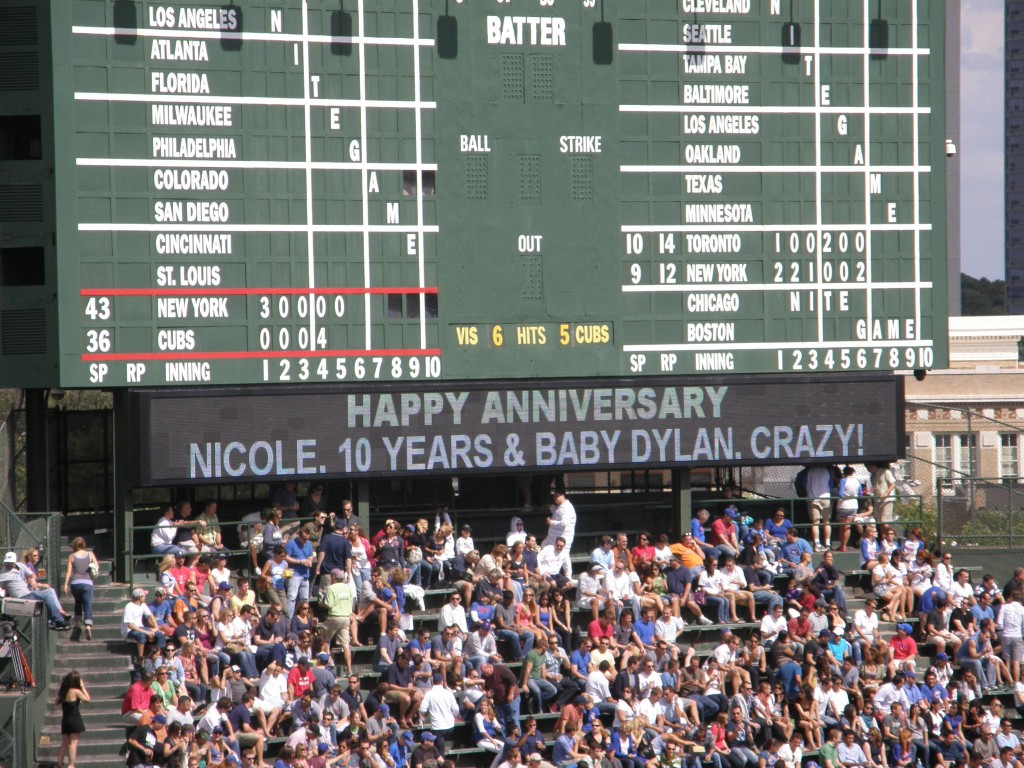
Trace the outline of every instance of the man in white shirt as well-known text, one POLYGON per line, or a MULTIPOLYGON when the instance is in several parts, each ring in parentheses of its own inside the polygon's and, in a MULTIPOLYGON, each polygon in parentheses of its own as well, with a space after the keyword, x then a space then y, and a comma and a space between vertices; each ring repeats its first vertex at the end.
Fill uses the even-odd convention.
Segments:
POLYGON ((831 528, 828 522, 830 518, 830 498, 832 494, 831 485, 832 475, 830 466, 825 465, 814 465, 809 468, 806 477, 807 506, 811 522, 811 539, 816 552, 822 552, 827 551, 830 540, 831 528), (823 522, 823 538, 819 542, 819 526, 823 522))
POLYGON ((862 649, 862 655, 866 657, 866 651, 879 644, 880 640, 878 633, 879 617, 875 609, 877 602, 874 597, 866 597, 864 608, 856 610, 853 621, 854 635, 854 642, 859 644, 862 649))
POLYGON ((611 572, 606 572, 604 576, 605 584, 609 597, 615 608, 617 617, 621 610, 633 598, 633 592, 630 575, 621 561, 616 560, 611 572))
POLYGON ((973 588, 969 582, 969 572, 965 569, 961 569, 957 573, 953 583, 947 591, 949 599, 954 606, 965 609, 969 608, 974 602, 974 592, 973 588))
POLYGON ((542 576, 548 579, 556 589, 564 592, 574 587, 575 583, 571 579, 572 573, 569 549, 564 538, 558 536, 552 544, 545 544, 538 554, 538 569, 542 576))
POLYGON ((588 570, 580 574, 577 591, 577 604, 579 608, 591 610, 593 620, 597 620, 599 614, 607 605, 607 590, 603 587, 602 567, 596 563, 590 565, 588 570))
POLYGON ((602 660, 598 668, 588 673, 585 692, 602 714, 614 714, 616 710, 616 702, 612 699, 609 682, 607 676, 612 667, 608 660, 602 660))
POLYGON ((727 555, 723 566, 720 570, 720 575, 725 593, 725 597, 728 599, 732 613, 732 617, 735 622, 738 618, 736 603, 741 602, 746 604, 750 620, 755 620, 755 606, 753 593, 746 589, 747 583, 745 575, 742 569, 736 566, 734 557, 727 555))
POLYGON ((468 636, 468 626, 465 608, 461 605, 462 595, 457 591, 449 595, 449 602, 441 608, 439 620, 439 631, 443 631, 444 629, 453 625, 457 626, 463 637, 468 636))
POLYGON ((541 545, 544 546, 555 543, 556 539, 561 538, 565 539, 566 549, 570 549, 574 539, 576 523, 576 514, 574 506, 567 500, 564 489, 557 489, 553 491, 554 503, 551 508, 551 515, 547 520, 549 528, 547 536, 541 545))
MULTIPOLYGON (((649 657, 645 657, 642 661, 637 674, 638 683, 637 697, 642 700, 648 697, 656 689, 660 691, 663 685, 661 675, 655 668, 655 664, 653 659, 649 657)), ((654 723, 653 719, 648 722, 654 723)))
POLYGON ((876 712, 884 716, 890 715, 892 703, 898 700, 903 706, 904 711, 910 711, 909 700, 904 689, 905 679, 902 673, 896 673, 890 681, 879 687, 874 697, 874 705, 876 712))
POLYGON ((1013 590, 1009 596, 1009 600, 1003 606, 999 613, 997 620, 997 627, 1000 633, 1002 654, 1005 661, 1009 664, 1013 680, 1018 681, 1021 677, 1021 664, 1024 660, 1024 606, 1021 601, 1024 596, 1019 590, 1013 590))
POLYGON ((459 712, 459 708, 454 695, 451 690, 443 686, 443 677, 438 673, 434 673, 432 680, 432 686, 425 694, 419 706, 419 712, 428 716, 427 722, 431 732, 437 737, 437 749, 444 755, 443 739, 445 735, 450 735, 455 726, 455 719, 459 712))
POLYGON ((760 629, 762 644, 767 648, 771 646, 777 638, 779 633, 787 628, 788 623, 783 613, 783 606, 779 605, 775 605, 762 619, 760 629))
POLYGON ((843 688, 843 681, 841 677, 837 675, 832 677, 831 684, 826 691, 827 703, 826 710, 821 713, 823 721, 828 726, 836 725, 842 717, 846 708, 850 703, 849 693, 843 688))
POLYGON ((478 669, 483 662, 489 660, 498 664, 503 660, 497 650, 496 641, 491 629, 490 623, 485 621, 481 623, 476 631, 469 634, 464 646, 465 653, 467 657, 467 664, 474 669, 478 669))
POLYGON ((678 658, 678 653, 679 649, 676 642, 681 631, 685 628, 686 624, 680 617, 673 615, 666 606, 662 611, 660 618, 655 623, 655 637, 666 642, 672 658, 678 658))
POLYGON ((157 647, 162 649, 166 644, 166 635, 157 629, 156 620, 145 601, 148 591, 140 587, 133 591, 131 601, 125 605, 123 612, 120 632, 123 639, 135 642, 137 650, 137 660, 141 661, 144 657, 145 644, 152 641, 157 647))

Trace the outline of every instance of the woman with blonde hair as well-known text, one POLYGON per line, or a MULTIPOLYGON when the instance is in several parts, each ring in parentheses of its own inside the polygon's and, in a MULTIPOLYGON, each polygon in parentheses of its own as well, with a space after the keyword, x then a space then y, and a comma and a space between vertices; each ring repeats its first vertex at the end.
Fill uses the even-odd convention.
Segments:
POLYGON ((174 554, 167 554, 162 557, 157 566, 157 573, 156 578, 158 586, 162 587, 167 595, 176 596, 182 594, 172 573, 171 570, 175 565, 176 560, 174 554))
POLYGON ((905 592, 910 590, 902 586, 902 577, 898 570, 892 567, 887 556, 883 553, 879 552, 877 556, 877 564, 872 570, 872 586, 875 595, 884 606, 882 610, 882 616, 885 621, 894 622, 904 619, 901 609, 905 601, 905 592))
POLYGON ((71 541, 72 553, 68 555, 63 591, 65 595, 70 594, 74 600, 74 615, 75 625, 80 628, 84 625, 84 637, 88 640, 92 640, 94 579, 93 572, 98 574, 99 564, 93 552, 87 550, 85 539, 77 536, 71 541))

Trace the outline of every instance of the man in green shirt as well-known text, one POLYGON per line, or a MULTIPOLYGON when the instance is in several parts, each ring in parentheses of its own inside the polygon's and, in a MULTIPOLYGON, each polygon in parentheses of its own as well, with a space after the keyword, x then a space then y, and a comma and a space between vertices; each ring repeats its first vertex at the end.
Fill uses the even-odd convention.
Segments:
POLYGON ((841 734, 838 729, 832 728, 827 732, 825 741, 820 750, 821 764, 823 768, 840 768, 837 751, 837 746, 841 739, 841 734))
POLYGON ((345 660, 346 674, 351 674, 352 665, 351 642, 353 635, 357 631, 352 610, 356 595, 349 572, 335 568, 331 573, 331 583, 325 591, 323 601, 327 611, 327 617, 320 627, 321 634, 329 645, 335 642, 341 647, 345 660))
POLYGON ((543 636, 538 636, 534 648, 527 654, 523 667, 521 685, 529 690, 536 707, 536 713, 543 713, 543 704, 557 696, 558 690, 556 686, 544 678, 543 674, 547 639, 543 636))

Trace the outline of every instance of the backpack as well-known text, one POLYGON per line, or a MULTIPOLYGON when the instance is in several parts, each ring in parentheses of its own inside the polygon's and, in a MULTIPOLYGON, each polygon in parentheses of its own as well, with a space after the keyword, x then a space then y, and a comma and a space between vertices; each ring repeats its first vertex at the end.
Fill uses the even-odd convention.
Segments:
POLYGON ((807 480, 810 468, 805 466, 799 471, 794 479, 794 488, 796 497, 801 498, 806 498, 807 494, 807 480))

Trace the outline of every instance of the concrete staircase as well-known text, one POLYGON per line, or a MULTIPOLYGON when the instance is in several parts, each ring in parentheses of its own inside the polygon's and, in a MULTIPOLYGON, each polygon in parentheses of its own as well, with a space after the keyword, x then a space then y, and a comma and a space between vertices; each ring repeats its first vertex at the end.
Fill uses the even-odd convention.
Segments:
MULTIPOLYGON (((122 610, 128 599, 128 585, 111 583, 110 563, 97 553, 101 566, 94 593, 94 618, 93 639, 88 641, 76 630, 60 634, 48 686, 47 699, 53 703, 39 729, 39 744, 38 757, 40 762, 55 761, 61 740, 60 727, 61 711, 55 699, 63 675, 74 669, 80 672, 93 700, 80 706, 86 729, 79 742, 77 764, 81 766, 109 766, 122 764, 124 760, 117 755, 125 741, 125 730, 120 712, 121 699, 130 681, 130 644, 123 641, 119 633, 122 610)), ((65 540, 60 562, 64 562, 70 550, 65 540)), ((72 603, 65 597, 62 602, 70 612, 72 603)), ((59 585, 60 580, 55 578, 50 581, 59 585)), ((54 574, 58 570, 51 564, 54 574)))

